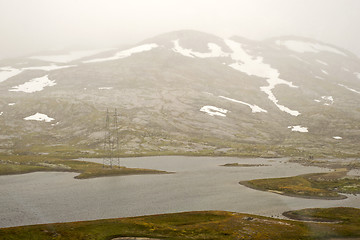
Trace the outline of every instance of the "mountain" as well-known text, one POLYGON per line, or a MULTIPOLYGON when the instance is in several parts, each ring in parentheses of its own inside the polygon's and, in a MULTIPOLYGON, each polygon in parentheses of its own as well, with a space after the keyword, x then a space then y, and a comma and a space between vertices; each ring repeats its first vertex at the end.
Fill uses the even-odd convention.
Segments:
POLYGON ((226 39, 198 31, 184 30, 164 34, 150 38, 128 48, 48 53, 27 57, 0 61, 0 151, 4 153, 45 154, 50 152, 87 154, 101 153, 104 143, 106 110, 113 112, 115 107, 120 116, 118 120, 121 153, 125 155, 140 154, 203 154, 254 156, 323 156, 356 157, 360 152, 360 60, 348 50, 310 39, 292 36, 274 38, 263 41, 253 41, 237 36, 226 39))

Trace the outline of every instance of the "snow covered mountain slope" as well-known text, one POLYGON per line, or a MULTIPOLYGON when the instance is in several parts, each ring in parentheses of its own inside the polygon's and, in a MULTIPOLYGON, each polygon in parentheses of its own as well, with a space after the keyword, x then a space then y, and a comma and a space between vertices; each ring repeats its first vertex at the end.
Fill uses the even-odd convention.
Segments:
POLYGON ((360 148, 360 60, 353 54, 343 49, 309 39, 297 37, 281 37, 258 42, 235 36, 226 40, 210 34, 189 30, 162 34, 125 49, 105 49, 101 51, 82 51, 80 55, 73 52, 46 56, 42 55, 19 59, 0 60, 0 152, 45 151, 62 145, 72 149, 102 150, 106 109, 117 109, 120 114, 121 150, 123 154, 155 153, 182 154, 189 152, 196 154, 258 155, 267 156, 313 155, 359 156, 360 148), (27 121, 23 119, 38 113, 51 117, 52 121, 27 121))

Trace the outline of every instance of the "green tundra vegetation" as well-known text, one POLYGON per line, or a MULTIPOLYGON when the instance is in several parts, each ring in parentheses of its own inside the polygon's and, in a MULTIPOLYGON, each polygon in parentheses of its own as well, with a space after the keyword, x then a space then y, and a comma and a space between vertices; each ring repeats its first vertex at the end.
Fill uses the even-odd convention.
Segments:
POLYGON ((99 177, 110 176, 132 175, 139 174, 162 174, 168 172, 155 170, 135 168, 117 167, 118 166, 111 167, 105 167, 101 164, 83 161, 79 161, 68 159, 64 157, 38 156, 24 155, 12 155, 8 156, 0 156, 0 175, 21 174, 35 172, 44 172, 48 171, 57 172, 74 172, 80 174, 74 177, 78 179, 83 179, 99 177))
POLYGON ((43 240, 48 239, 65 240, 107 240, 124 237, 143 237, 161 239, 171 239, 175 240, 186 239, 260 239, 332 239, 349 238, 356 239, 360 238, 360 209, 352 208, 331 208, 327 209, 309 209, 287 212, 286 215, 295 219, 304 219, 320 222, 310 222, 276 219, 272 218, 246 214, 217 211, 191 212, 158 215, 128 218, 111 219, 79 222, 48 224, 7 228, 0 229, 0 239, 5 240, 25 239, 32 240, 43 240))
POLYGON ((284 195, 297 197, 331 199, 343 199, 347 197, 339 193, 352 194, 360 194, 360 178, 351 177, 347 176, 347 169, 339 169, 328 173, 318 173, 308 174, 291 177, 278 178, 260 179, 239 182, 243 185, 257 190, 268 191, 284 195))

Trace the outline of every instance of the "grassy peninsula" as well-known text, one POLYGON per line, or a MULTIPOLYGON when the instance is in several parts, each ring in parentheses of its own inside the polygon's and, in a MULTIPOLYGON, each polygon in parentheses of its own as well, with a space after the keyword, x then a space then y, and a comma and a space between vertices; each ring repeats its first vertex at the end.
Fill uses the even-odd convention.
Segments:
POLYGON ((336 200, 337 199, 344 199, 347 197, 340 193, 351 194, 360 194, 360 178, 352 178, 347 176, 347 169, 339 169, 335 171, 327 173, 320 173, 308 174, 290 177, 279 178, 259 179, 247 181, 241 181, 240 184, 254 189, 271 192, 283 195, 307 198, 336 200))
POLYGON ((42 156, 40 155, 35 156, 27 155, 11 155, 7 156, 0 156, 0 175, 24 174, 34 172, 74 172, 80 174, 74 177, 77 179, 84 179, 100 177, 111 176, 133 175, 140 174, 161 174, 168 173, 164 171, 136 168, 130 168, 114 166, 112 168, 103 166, 102 164, 83 161, 74 160, 63 157, 42 156))

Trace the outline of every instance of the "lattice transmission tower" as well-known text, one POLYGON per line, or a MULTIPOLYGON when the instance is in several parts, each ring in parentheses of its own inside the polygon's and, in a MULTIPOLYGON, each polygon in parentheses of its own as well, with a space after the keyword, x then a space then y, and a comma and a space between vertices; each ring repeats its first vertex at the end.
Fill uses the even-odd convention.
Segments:
POLYGON ((119 146, 119 134, 118 119, 119 115, 117 113, 117 109, 114 110, 114 114, 112 115, 110 114, 108 108, 106 112, 105 129, 104 144, 104 148, 103 167, 111 167, 109 168, 116 167, 114 166, 120 167, 119 146))

